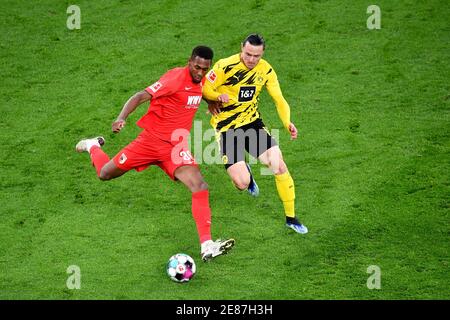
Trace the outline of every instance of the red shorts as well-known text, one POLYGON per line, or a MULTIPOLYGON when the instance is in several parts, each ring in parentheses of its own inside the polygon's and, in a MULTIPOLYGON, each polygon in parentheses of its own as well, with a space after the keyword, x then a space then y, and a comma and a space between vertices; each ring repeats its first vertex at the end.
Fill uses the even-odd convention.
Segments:
POLYGON ((133 169, 137 171, 141 171, 152 165, 156 165, 166 172, 166 173, 172 180, 176 180, 174 173, 177 168, 186 165, 198 166, 189 150, 187 142, 171 142, 162 140, 145 130, 138 135, 138 137, 120 151, 113 159, 116 166, 121 169, 127 171, 133 169))

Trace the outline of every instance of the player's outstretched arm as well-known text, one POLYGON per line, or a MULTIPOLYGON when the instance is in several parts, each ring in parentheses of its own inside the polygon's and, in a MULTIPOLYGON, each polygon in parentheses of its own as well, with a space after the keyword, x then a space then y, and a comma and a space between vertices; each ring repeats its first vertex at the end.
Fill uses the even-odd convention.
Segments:
POLYGON ((128 115, 132 113, 138 106, 144 102, 151 100, 151 95, 147 91, 143 90, 143 91, 138 92, 131 97, 125 104, 116 120, 112 124, 112 132, 116 133, 120 132, 123 127, 125 126, 128 115))
POLYGON ((284 127, 288 130, 291 136, 291 139, 297 139, 297 130, 294 124, 290 120, 290 107, 289 105, 283 96, 279 83, 277 79, 276 73, 273 71, 267 82, 266 87, 268 91, 275 103, 279 117, 282 122, 284 127))

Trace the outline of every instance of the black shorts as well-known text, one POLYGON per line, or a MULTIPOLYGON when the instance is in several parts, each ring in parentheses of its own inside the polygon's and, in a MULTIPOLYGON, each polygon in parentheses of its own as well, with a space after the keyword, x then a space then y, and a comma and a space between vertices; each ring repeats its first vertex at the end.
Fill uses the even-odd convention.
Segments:
POLYGON ((277 145, 277 143, 274 138, 270 135, 261 119, 257 119, 256 121, 235 129, 230 129, 224 132, 221 132, 219 136, 219 143, 222 160, 226 169, 237 162, 245 160, 244 150, 254 157, 257 158, 263 153, 270 148, 277 145))

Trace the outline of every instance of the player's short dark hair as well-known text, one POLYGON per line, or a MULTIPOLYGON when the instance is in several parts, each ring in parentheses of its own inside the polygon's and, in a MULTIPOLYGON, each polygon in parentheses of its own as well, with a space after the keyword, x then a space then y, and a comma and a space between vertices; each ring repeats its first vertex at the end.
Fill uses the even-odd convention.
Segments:
POLYGON ((242 43, 242 44, 244 47, 247 42, 251 44, 251 45, 258 46, 262 45, 264 50, 265 48, 265 41, 263 37, 259 34, 249 34, 242 43))
POLYGON ((214 55, 213 50, 210 48, 206 46, 201 45, 196 47, 195 47, 192 52, 191 59, 193 59, 198 56, 199 57, 208 60, 212 60, 214 55))

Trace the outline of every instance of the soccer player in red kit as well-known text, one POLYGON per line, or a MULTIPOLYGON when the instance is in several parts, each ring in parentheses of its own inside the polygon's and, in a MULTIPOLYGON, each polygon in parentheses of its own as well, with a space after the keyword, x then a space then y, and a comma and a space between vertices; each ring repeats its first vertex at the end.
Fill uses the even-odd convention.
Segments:
POLYGON ((187 138, 192 125, 193 119, 202 99, 202 90, 205 76, 211 66, 213 55, 213 50, 205 46, 197 46, 193 50, 187 66, 171 69, 157 81, 142 91, 136 93, 125 103, 117 119, 112 124, 112 131, 118 134, 125 125, 127 117, 140 105, 147 101, 151 101, 148 111, 136 124, 144 129, 135 140, 118 152, 116 156, 111 159, 101 148, 105 141, 103 137, 81 140, 76 146, 76 151, 89 153, 98 176, 102 180, 109 180, 120 176, 132 169, 142 171, 150 165, 158 165, 173 180, 180 180, 192 193, 192 214, 196 224, 201 246, 201 256, 203 261, 207 261, 226 252, 234 246, 234 239, 220 240, 213 241, 211 235, 211 210, 209 204, 209 198, 208 187, 202 176, 198 167, 188 148, 187 138))

